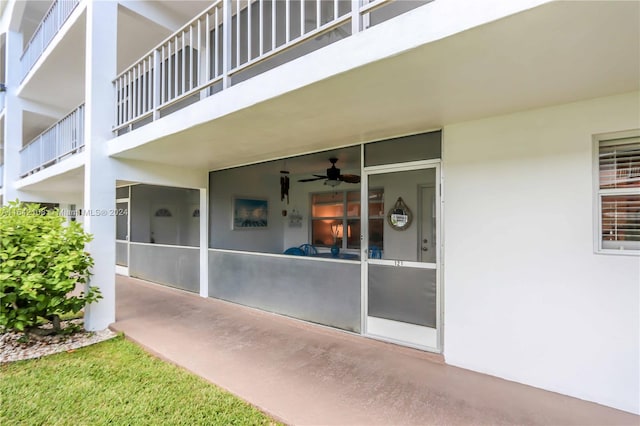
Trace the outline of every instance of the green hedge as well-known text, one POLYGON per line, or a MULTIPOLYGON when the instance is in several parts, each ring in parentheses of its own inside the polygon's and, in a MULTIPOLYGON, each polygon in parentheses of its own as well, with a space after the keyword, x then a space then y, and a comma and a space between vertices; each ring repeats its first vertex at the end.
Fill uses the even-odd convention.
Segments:
POLYGON ((69 222, 56 211, 48 211, 37 204, 24 204, 17 201, 0 208, 0 331, 28 331, 39 324, 42 318, 52 321, 55 331, 60 332, 59 319, 60 315, 77 313, 87 304, 97 301, 101 297, 98 288, 86 286, 87 290, 79 295, 69 296, 78 284, 86 284, 90 275, 90 269, 93 265, 93 258, 85 250, 85 244, 91 240, 91 236, 83 231, 82 226, 76 222, 69 222))

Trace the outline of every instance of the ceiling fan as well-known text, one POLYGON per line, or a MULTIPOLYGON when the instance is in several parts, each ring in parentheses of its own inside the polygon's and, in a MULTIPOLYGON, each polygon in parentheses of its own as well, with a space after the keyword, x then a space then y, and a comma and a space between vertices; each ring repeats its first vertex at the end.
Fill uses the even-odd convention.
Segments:
POLYGON ((299 182, 307 182, 316 181, 324 179, 326 180, 324 184, 331 186, 338 186, 341 182, 352 183, 360 183, 361 179, 359 175, 347 174, 340 174, 340 170, 335 165, 338 159, 333 157, 328 160, 331 162, 332 166, 326 170, 326 175, 319 175, 313 174, 314 178, 300 179, 299 182))

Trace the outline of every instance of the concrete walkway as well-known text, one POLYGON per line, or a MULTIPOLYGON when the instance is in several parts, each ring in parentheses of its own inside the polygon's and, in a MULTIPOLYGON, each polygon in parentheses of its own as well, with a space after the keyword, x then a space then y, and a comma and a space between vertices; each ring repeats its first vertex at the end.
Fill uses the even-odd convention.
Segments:
POLYGON ((640 417, 595 404, 443 364, 437 356, 340 332, 217 300, 209 299, 138 280, 118 276, 117 281, 117 321, 113 327, 152 352, 195 373, 235 394, 285 423, 305 425, 412 425, 453 424, 638 425, 640 417))

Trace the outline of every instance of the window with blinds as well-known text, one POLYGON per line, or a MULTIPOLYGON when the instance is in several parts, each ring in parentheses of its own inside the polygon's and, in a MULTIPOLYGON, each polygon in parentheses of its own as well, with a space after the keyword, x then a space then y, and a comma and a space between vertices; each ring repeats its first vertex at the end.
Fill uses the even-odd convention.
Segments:
POLYGON ((599 176, 598 198, 599 202, 599 225, 600 241, 599 248, 604 251, 619 250, 632 250, 640 253, 640 137, 600 141, 599 146, 598 164, 599 176))

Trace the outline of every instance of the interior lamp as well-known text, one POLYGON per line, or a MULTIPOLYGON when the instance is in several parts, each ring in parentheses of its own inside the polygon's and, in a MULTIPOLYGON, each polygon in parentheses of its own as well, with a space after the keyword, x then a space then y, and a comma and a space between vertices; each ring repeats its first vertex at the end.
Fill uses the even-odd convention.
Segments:
POLYGON ((329 186, 334 187, 338 186, 341 182, 340 180, 334 180, 328 179, 330 180, 325 180, 324 185, 328 185, 329 186))
MULTIPOLYGON (((334 238, 334 240, 339 238, 343 238, 344 236, 344 229, 343 224, 332 224, 331 227, 331 232, 334 238)), ((351 227, 349 224, 347 227, 347 236, 351 238, 351 227)))

